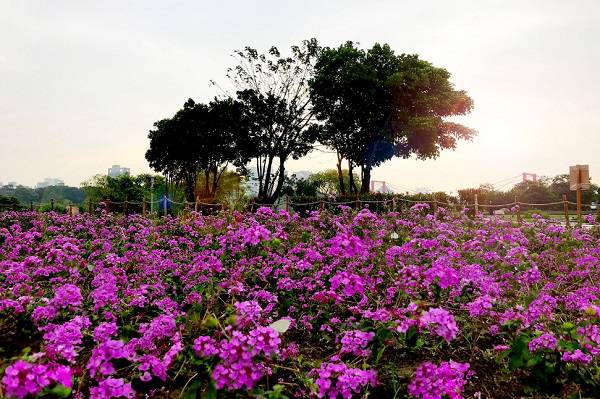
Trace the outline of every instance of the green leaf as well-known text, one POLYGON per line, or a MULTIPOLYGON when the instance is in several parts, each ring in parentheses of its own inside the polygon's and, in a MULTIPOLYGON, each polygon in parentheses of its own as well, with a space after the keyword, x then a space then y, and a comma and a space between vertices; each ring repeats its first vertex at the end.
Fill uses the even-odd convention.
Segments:
POLYGON ((67 398, 71 393, 71 388, 69 388, 63 385, 57 385, 50 390, 49 389, 48 394, 55 396, 59 398, 67 398))

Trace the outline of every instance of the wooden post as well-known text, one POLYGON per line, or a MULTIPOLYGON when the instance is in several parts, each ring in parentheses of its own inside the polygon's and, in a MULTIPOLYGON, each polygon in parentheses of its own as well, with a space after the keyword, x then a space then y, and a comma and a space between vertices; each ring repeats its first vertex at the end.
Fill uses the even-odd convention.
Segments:
POLYGON ((34 202, 30 201, 30 211, 33 211, 33 203, 34 202))
POLYGON ((478 195, 476 192, 474 195, 474 205, 475 217, 479 212, 478 195))
POLYGON ((69 204, 69 215, 72 216, 73 216, 73 205, 71 201, 69 204))
POLYGON ((521 219, 521 215, 520 204, 517 200, 517 198, 515 195, 515 204, 517 211, 517 223, 520 227, 522 221, 521 219))
POLYGON ((361 207, 361 203, 360 199, 359 194, 357 194, 356 199, 356 209, 359 210, 362 206, 361 207))
POLYGON ((320 211, 323 212, 325 208, 325 203, 323 199, 321 199, 320 202, 320 211))
POLYGON ((434 200, 432 204, 433 208, 433 213, 435 218, 437 216, 437 212, 438 206, 437 200, 434 196, 434 200))
POLYGON ((289 212, 290 208, 289 203, 289 197, 287 194, 285 197, 285 208, 286 212, 290 213, 289 212))
POLYGON ((51 211, 54 211, 54 200, 55 199, 51 198, 51 211))
POLYGON ((127 215, 127 210, 128 206, 127 208, 128 203, 127 199, 128 199, 126 195, 124 202, 123 203, 123 215, 127 215))
POLYGON ((92 203, 91 199, 88 199, 88 213, 90 213, 91 215, 92 211, 92 203))
POLYGON ((145 197, 142 201, 142 212, 143 216, 146 216, 146 204, 145 197))
POLYGON ((577 200, 576 198, 577 204, 577 213, 578 225, 581 226, 582 222, 582 191, 580 187, 578 187, 576 192, 577 200))
POLYGON ((199 204, 199 200, 197 195, 195 198, 194 211, 197 212, 198 212, 199 204))
POLYGON ((565 219, 566 227, 568 228, 570 227, 569 212, 568 206, 567 195, 565 194, 562 195, 563 201, 563 207, 565 219))
POLYGON ((110 203, 108 199, 106 201, 105 199, 106 207, 106 212, 109 213, 110 213, 110 203))
POLYGON ((392 211, 395 212, 396 212, 396 199, 395 194, 392 198, 392 211))

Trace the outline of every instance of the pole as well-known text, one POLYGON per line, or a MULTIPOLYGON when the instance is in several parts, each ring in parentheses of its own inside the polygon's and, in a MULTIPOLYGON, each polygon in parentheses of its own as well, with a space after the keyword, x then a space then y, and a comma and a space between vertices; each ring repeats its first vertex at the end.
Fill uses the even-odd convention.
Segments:
POLYGON ((126 195, 125 198, 123 206, 123 215, 126 215, 127 213, 128 198, 126 195))
POLYGON ((73 205, 71 201, 69 204, 69 215, 72 216, 73 216, 73 205))
POLYGON ((569 212, 568 206, 567 195, 565 194, 562 195, 563 201, 563 207, 565 219, 565 223, 567 228, 569 228, 570 227, 569 212))
POLYGON ((55 199, 51 198, 51 211, 54 211, 54 200, 55 199))
POLYGON ((150 214, 153 215, 153 205, 154 201, 153 200, 154 182, 154 176, 151 176, 151 182, 150 197, 151 195, 150 204, 150 214))
POLYGON ((478 199, 478 195, 476 192, 474 195, 474 203, 475 217, 479 212, 479 206, 478 199))
POLYGON ((143 198, 142 203, 142 212, 143 216, 146 216, 146 203, 145 198, 143 198))
POLYGON ((163 200, 163 206, 164 216, 168 215, 167 214, 167 198, 166 193, 163 200))
POLYGON ((577 200, 577 213, 578 225, 581 226, 582 222, 582 191, 580 187, 578 187, 576 193, 577 197, 576 202, 577 200))
POLYGON ((92 198, 88 199, 88 213, 90 213, 91 215, 92 211, 92 203, 91 199, 92 198))
POLYGON ((321 212, 323 212, 325 207, 325 204, 322 198, 320 201, 320 208, 321 212))
POLYGON ((34 202, 30 201, 30 211, 33 211, 33 203, 34 202))
POLYGON ((520 204, 517 200, 517 198, 515 195, 515 204, 517 212, 517 223, 520 227, 521 223, 521 215, 520 204))
POLYGON ((396 212, 396 199, 395 194, 392 198, 392 211, 395 212, 396 212))
POLYGON ((289 204, 289 197, 287 194, 285 197, 285 208, 286 212, 289 212, 290 209, 289 204))

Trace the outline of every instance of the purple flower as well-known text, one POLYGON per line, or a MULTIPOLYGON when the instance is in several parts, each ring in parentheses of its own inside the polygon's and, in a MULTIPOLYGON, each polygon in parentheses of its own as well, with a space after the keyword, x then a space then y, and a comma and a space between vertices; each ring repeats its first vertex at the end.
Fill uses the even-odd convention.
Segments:
POLYGON ((344 363, 333 363, 323 362, 319 369, 313 369, 309 374, 317 377, 316 382, 318 389, 317 396, 320 398, 328 398, 335 399, 339 395, 345 399, 349 399, 358 394, 365 388, 369 386, 374 386, 378 385, 376 372, 373 370, 364 370, 356 368, 350 368, 344 363))
POLYGON ((452 341, 456 337, 458 330, 455 320, 451 313, 441 308, 431 308, 421 316, 419 321, 427 330, 443 338, 448 342, 452 341))
POLYGON ((51 302, 52 305, 58 308, 77 307, 81 305, 83 301, 83 298, 81 294, 80 288, 75 285, 71 284, 65 284, 57 289, 55 292, 55 295, 51 302))
POLYGON ((210 337, 206 336, 200 336, 194 340, 194 351, 199 355, 205 357, 210 357, 215 355, 219 353, 216 341, 210 337))
POLYGON ((539 351, 546 349, 549 350, 554 350, 557 345, 557 340, 552 334, 548 333, 544 333, 538 337, 531 340, 528 345, 529 351, 533 353, 539 351))
POLYGON ((462 398, 462 394, 466 381, 469 377, 467 373, 470 366, 468 363, 459 363, 451 361, 441 363, 437 366, 430 362, 426 362, 420 365, 415 372, 415 376, 408 387, 409 394, 417 398, 424 399, 441 399, 444 397, 451 399, 457 399, 462 398))
POLYGON ((45 388, 55 384, 60 384, 69 388, 71 387, 71 370, 69 367, 52 363, 46 365, 29 363, 23 360, 18 360, 14 363, 6 368, 2 383, 5 388, 5 392, 8 397, 24 398, 29 395, 34 396, 38 394, 45 388))
POLYGON ((562 355, 562 360, 569 363, 580 364, 585 365, 589 364, 592 360, 592 356, 584 353, 579 349, 577 349, 572 352, 564 352, 562 355))
POLYGON ((132 388, 130 383, 126 383, 124 379, 120 378, 107 378, 109 379, 102 380, 97 387, 90 388, 90 398, 93 399, 127 398, 135 398, 135 393, 132 388))
POLYGON ((353 354, 357 356, 363 356, 365 357, 370 356, 371 352, 370 350, 366 349, 368 343, 372 340, 376 333, 370 332, 365 332, 358 330, 352 330, 344 333, 344 334, 341 340, 342 347, 341 352, 343 354, 353 354))

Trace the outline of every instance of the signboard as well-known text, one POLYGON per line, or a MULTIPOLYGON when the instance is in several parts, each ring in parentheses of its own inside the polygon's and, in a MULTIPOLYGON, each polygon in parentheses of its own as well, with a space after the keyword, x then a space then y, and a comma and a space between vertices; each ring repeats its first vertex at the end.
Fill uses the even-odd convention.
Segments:
POLYGON ((576 165, 574 166, 570 166, 570 190, 574 191, 577 190, 586 190, 590 188, 589 169, 589 165, 576 165))

